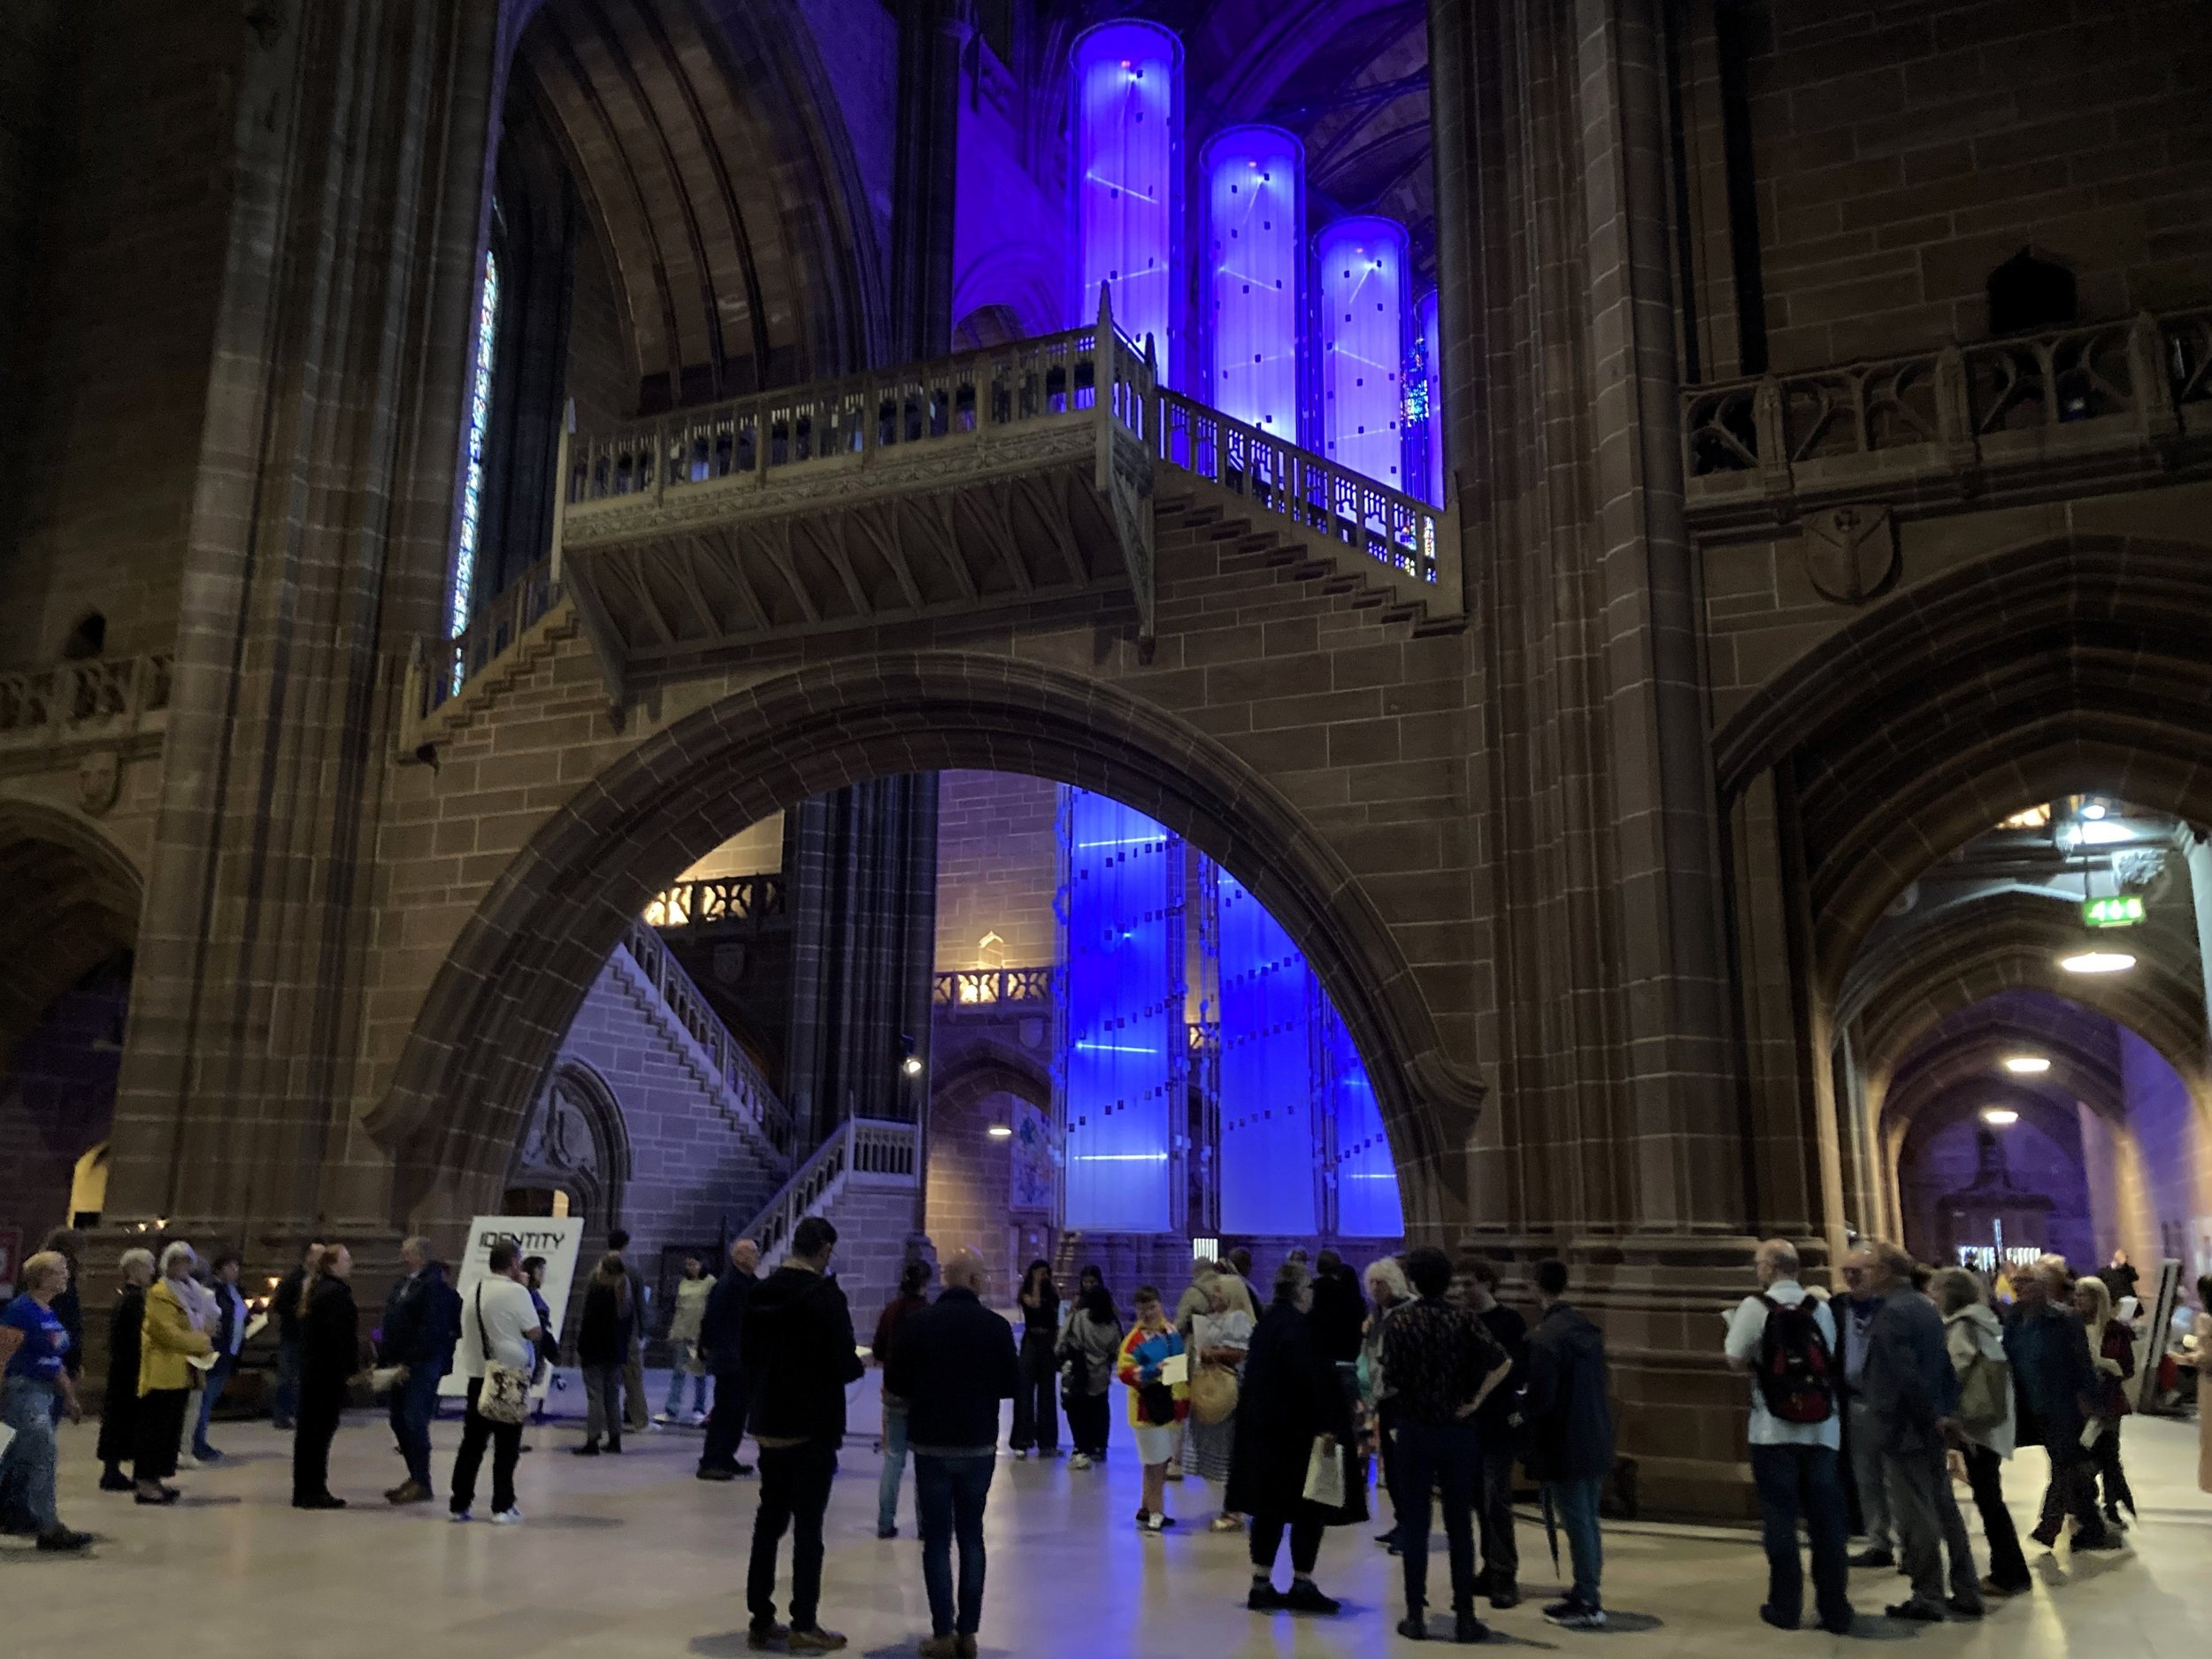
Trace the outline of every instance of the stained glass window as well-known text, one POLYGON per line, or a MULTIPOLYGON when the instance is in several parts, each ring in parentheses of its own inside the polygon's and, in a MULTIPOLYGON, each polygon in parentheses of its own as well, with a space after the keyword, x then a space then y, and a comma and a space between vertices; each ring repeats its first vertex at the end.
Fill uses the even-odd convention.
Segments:
POLYGON ((500 295, 497 255, 488 250, 480 290, 461 511, 449 606, 449 636, 457 637, 465 631, 472 613, 484 480, 485 457, 491 407, 496 327, 500 295))

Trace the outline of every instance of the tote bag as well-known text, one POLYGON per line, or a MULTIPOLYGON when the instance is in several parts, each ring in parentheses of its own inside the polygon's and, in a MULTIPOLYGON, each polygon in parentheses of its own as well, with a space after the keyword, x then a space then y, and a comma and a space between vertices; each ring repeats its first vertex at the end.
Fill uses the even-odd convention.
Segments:
POLYGON ((1310 1451, 1302 1491, 1303 1499, 1329 1509, 1341 1509, 1345 1505, 1346 1493, 1342 1449, 1331 1436, 1317 1436, 1310 1451))

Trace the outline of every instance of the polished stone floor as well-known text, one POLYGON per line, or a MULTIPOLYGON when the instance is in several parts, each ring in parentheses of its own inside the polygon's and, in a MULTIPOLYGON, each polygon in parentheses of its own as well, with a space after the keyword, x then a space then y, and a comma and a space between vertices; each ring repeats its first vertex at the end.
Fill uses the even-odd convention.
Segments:
MULTIPOLYGON (((333 1485, 357 1506, 343 1513, 297 1514, 287 1506, 288 1440, 265 1423, 224 1425, 225 1464, 180 1477, 187 1502, 163 1511, 96 1491, 90 1427, 64 1431, 64 1515, 102 1540, 89 1560, 35 1555, 17 1540, 0 1544, 0 1653, 203 1659, 267 1653, 327 1659, 619 1659, 623 1656, 744 1654, 741 1575, 753 1504, 752 1482, 715 1486, 693 1480, 695 1432, 635 1437, 622 1459, 572 1459, 572 1425, 541 1426, 519 1478, 524 1527, 450 1526, 440 1507, 391 1513, 374 1495, 400 1474, 381 1421, 357 1413, 338 1437, 333 1485)), ((1392 1631, 1400 1609, 1396 1567, 1363 1532, 1331 1532, 1318 1577, 1348 1607, 1335 1622, 1248 1615, 1242 1538, 1204 1533, 1209 1493, 1194 1480, 1171 1488, 1170 1507, 1186 1524, 1164 1540, 1133 1531, 1138 1471, 1118 1425, 1118 1455, 1105 1473, 1002 1459, 988 1515, 992 1578, 981 1644, 988 1655, 1363 1655, 1412 1649, 1392 1631)), ((2139 1420, 2128 1425, 2128 1462, 2145 1511, 2129 1554, 2080 1561, 2041 1555, 2036 1588, 1979 1624, 1916 1629, 1863 1618, 1863 1639, 1908 1642, 1923 1654, 2200 1659, 2212 1630, 2212 1502, 2195 1492, 2193 1425, 2139 1420)), ((1764 1563, 1749 1535, 1646 1526, 1609 1528, 1607 1595, 1617 1628, 1603 1635, 1572 1635, 1545 1625, 1532 1603, 1494 1617, 1500 1639, 1563 1651, 1601 1643, 1647 1656, 1822 1654, 1842 1645, 1821 1633, 1779 1635, 1756 1621, 1764 1563)), ((928 1629, 907 1490, 896 1542, 873 1537, 876 1458, 856 1435, 833 1499, 824 1620, 851 1635, 853 1654, 908 1654, 928 1629)), ((1540 1594, 1555 1583, 1538 1524, 1521 1528, 1526 1587, 1540 1594)), ((1900 1593, 1894 1574, 1859 1573, 1854 1596, 1863 1614, 1900 1593)), ((2040 1489, 2040 1462, 2024 1455, 2011 1473, 2016 1510, 2025 1514, 2040 1489)), ((436 1431, 442 1478, 458 1432, 449 1421, 436 1431)), ((1432 1595, 1447 1602, 1440 1540, 1432 1595)))

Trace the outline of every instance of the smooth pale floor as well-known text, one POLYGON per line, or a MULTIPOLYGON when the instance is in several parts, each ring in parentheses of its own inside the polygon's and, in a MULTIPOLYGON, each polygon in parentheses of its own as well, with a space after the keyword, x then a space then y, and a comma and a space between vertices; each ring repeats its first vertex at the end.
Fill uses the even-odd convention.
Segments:
MULTIPOLYGON (((312 1654, 319 1659, 586 1659, 586 1655, 741 1655, 745 1650, 742 1578, 757 1484, 695 1482, 696 1432, 634 1436, 623 1458, 572 1459, 573 1424, 538 1426, 518 1479, 525 1526, 449 1525, 441 1505, 391 1512, 377 1496, 401 1474, 380 1417, 351 1415, 334 1448, 333 1486, 356 1504, 346 1512, 300 1514, 288 1508, 288 1440, 265 1422, 219 1425, 224 1465, 180 1477, 187 1501, 163 1511, 96 1491, 91 1426, 63 1431, 63 1513, 102 1539, 90 1559, 38 1556, 18 1540, 0 1544, 0 1653, 234 1659, 242 1654, 312 1654)), ((1138 1474, 1125 1424, 1116 1423, 1116 1455, 1105 1473, 1002 1457, 987 1516, 991 1570, 981 1646, 990 1655, 1359 1655, 1415 1651, 1392 1628, 1402 1611, 1396 1564, 1371 1542, 1372 1528, 1330 1532, 1317 1576, 1347 1608, 1333 1622, 1248 1615, 1244 1539, 1202 1531, 1219 1494, 1189 1479, 1170 1488, 1169 1507, 1185 1524, 1164 1540, 1134 1532, 1138 1474)), ((2127 1460, 2144 1514, 2131 1552, 2109 1558, 2032 1555, 2038 1586, 1980 1624, 1916 1629, 1863 1617, 1858 1640, 1907 1642, 1922 1654, 2200 1659, 2212 1640, 2212 1501, 2196 1492, 2193 1425, 2137 1419, 2127 1425, 2127 1460)), ((1495 1617, 1494 1643, 1660 1655, 1828 1655, 1850 1644, 1816 1632, 1782 1635, 1757 1622, 1764 1561, 1751 1534, 1653 1526, 1609 1526, 1606 1597, 1620 1627, 1603 1635, 1564 1633, 1543 1624, 1535 1604, 1555 1584, 1540 1524, 1525 1517, 1519 1534, 1528 1603, 1495 1617)), ((897 1541, 874 1539, 873 1389, 862 1385, 830 1512, 824 1621, 852 1637, 851 1654, 908 1654, 928 1631, 908 1483, 897 1541)), ((2008 1469, 2015 1511, 2031 1524, 2044 1469, 2031 1454, 2008 1469)), ((1902 1593, 1893 1572, 1857 1572, 1853 1594, 1863 1617, 1902 1593)), ((437 1468, 442 1484, 459 1432, 449 1420, 436 1426, 437 1468)), ((1432 1605, 1449 1603, 1440 1537, 1432 1572, 1432 1605)))

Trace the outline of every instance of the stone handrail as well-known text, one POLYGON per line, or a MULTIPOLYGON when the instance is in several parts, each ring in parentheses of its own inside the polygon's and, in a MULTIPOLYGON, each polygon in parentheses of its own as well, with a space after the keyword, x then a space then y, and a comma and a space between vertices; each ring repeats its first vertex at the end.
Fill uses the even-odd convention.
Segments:
POLYGON ((1682 395, 1684 461, 1693 508, 1751 495, 1812 495, 1911 472, 1968 473, 2007 465, 2047 471, 2051 457, 2160 443, 2212 431, 2212 307, 2154 317, 2148 314, 2046 333, 1784 374, 1771 374, 1686 388, 1682 395))
POLYGON ((457 636, 427 645, 418 664, 407 705, 417 719, 426 718, 513 645, 559 603, 563 592, 549 557, 539 561, 476 613, 468 628, 457 636))
POLYGON ((911 1187, 919 1181, 919 1129, 915 1124, 856 1118, 841 1124, 771 1199, 738 1236, 753 1239, 766 1262, 785 1249, 800 1219, 826 1209, 849 1180, 868 1185, 911 1187))
POLYGON ((146 724, 150 716, 165 713, 169 704, 173 659, 172 652, 159 651, 130 657, 71 660, 47 666, 0 672, 0 749, 42 747, 71 739, 127 735, 146 724))
POLYGON ((1054 1000, 1056 971, 1048 965, 941 972, 934 976, 933 999, 935 1006, 958 1010, 988 1010, 1014 1005, 1048 1005, 1054 1000))
POLYGON ((786 909, 786 888, 781 872, 768 872, 712 878, 676 883, 657 894, 645 908, 643 920, 652 928, 664 930, 736 925, 757 931, 771 918, 782 917, 786 909))
POLYGON ((788 1112, 777 1093, 653 928, 640 918, 626 926, 623 944, 675 1019, 703 1052, 737 1104, 741 1115, 779 1153, 790 1156, 793 1131, 788 1112))

